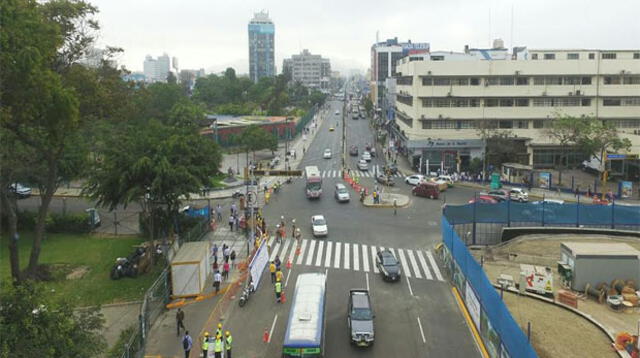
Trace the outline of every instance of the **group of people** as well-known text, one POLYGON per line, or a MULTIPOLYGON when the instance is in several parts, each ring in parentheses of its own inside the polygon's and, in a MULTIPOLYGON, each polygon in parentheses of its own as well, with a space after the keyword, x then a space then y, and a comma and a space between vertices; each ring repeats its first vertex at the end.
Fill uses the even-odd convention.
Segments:
POLYGON ((276 298, 276 302, 281 303, 282 288, 282 280, 283 274, 281 268, 281 261, 278 255, 270 264, 269 268, 271 276, 271 282, 274 283, 274 287, 276 298))
MULTIPOLYGON (((210 337, 209 332, 205 332, 203 338, 201 347, 202 351, 202 357, 204 358, 208 357, 209 348, 213 347, 215 358, 222 358, 223 350, 225 353, 225 358, 231 358, 233 338, 229 330, 225 331, 223 339, 223 328, 222 323, 218 323, 214 337, 210 337)), ((179 337, 181 328, 185 330, 185 333, 182 340, 182 347, 185 354, 185 358, 189 358, 193 345, 193 340, 189 333, 189 331, 185 329, 184 322, 185 313, 179 307, 176 313, 177 331, 179 337)))
POLYGON ((216 243, 213 246, 211 255, 213 259, 213 263, 212 266, 214 274, 213 286, 217 294, 219 292, 222 281, 226 281, 229 277, 230 269, 235 266, 234 263, 236 256, 235 250, 231 250, 229 246, 223 243, 222 252, 223 256, 222 269, 222 274, 220 271, 220 266, 218 263, 218 253, 219 249, 216 243))
POLYGON ((231 205, 229 218, 228 220, 230 231, 234 231, 234 226, 237 231, 239 229, 239 225, 240 221, 239 213, 235 203, 231 205))

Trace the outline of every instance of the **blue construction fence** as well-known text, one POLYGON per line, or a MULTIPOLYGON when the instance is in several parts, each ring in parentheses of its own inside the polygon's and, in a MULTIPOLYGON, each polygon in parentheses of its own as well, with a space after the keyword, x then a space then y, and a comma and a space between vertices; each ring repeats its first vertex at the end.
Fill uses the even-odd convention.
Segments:
POLYGON ((481 266, 477 263, 448 220, 443 215, 441 225, 442 235, 445 247, 444 254, 444 261, 446 266, 450 271, 455 285, 459 291, 489 354, 493 358, 535 358, 537 354, 531 345, 528 339, 513 318, 506 306, 485 274, 481 266))

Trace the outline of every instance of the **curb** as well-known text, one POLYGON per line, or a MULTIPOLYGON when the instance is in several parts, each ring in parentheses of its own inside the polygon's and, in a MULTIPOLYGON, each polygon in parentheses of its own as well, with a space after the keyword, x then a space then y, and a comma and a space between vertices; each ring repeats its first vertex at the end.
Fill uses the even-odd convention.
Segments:
MULTIPOLYGON (((380 208, 392 208, 394 207, 393 204, 368 204, 363 202, 363 206, 367 207, 380 208)), ((409 206, 411 202, 411 200, 407 200, 409 201, 406 204, 402 205, 397 205, 397 208, 404 208, 409 206)))
POLYGON ((482 339, 475 324, 471 318, 467 308, 460 294, 455 286, 453 286, 452 290, 455 300, 459 307, 462 312, 468 327, 471 331, 475 341, 483 358, 488 358, 490 357, 487 350, 483 340, 482 339))

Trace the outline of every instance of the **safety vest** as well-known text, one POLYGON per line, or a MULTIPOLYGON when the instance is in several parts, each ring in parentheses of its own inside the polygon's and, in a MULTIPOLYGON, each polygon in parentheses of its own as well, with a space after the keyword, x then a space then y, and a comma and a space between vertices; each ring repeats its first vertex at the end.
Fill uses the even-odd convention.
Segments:
POLYGON ((283 275, 282 271, 277 271, 276 274, 276 279, 277 281, 281 281, 282 279, 282 275, 283 275))
POLYGON ((219 327, 216 331, 216 333, 215 337, 220 336, 222 335, 222 331, 219 327))
POLYGON ((270 264, 269 268, 271 273, 274 273, 276 270, 276 265, 272 263, 273 264, 270 264))
POLYGON ((222 352, 223 347, 222 340, 220 339, 216 339, 215 344, 215 352, 222 352))
POLYGON ((230 335, 226 337, 226 348, 227 350, 231 350, 232 344, 232 336, 230 335))
POLYGON ((281 291, 281 282, 277 281, 279 282, 276 282, 275 287, 275 291, 276 293, 280 293, 281 291))
POLYGON ((202 346, 202 350, 205 351, 207 351, 209 346, 209 341, 208 337, 205 337, 203 340, 202 346))

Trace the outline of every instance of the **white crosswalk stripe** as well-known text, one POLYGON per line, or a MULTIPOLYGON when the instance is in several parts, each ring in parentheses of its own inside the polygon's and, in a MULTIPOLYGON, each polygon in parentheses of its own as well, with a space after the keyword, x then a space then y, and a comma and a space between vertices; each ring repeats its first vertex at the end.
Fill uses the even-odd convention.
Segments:
POLYGON ((322 258, 324 245, 324 241, 319 241, 318 243, 317 256, 316 254, 315 266, 320 266, 322 258))
POLYGON ((414 274, 416 278, 422 278, 422 274, 421 274, 412 250, 407 250, 407 255, 411 264, 414 274))
POLYGON ((309 249, 306 262, 305 264, 308 266, 310 266, 312 262, 315 248, 317 240, 310 240, 309 247, 309 249))
POLYGON ((374 273, 379 273, 379 270, 376 264, 376 257, 377 253, 376 248, 375 246, 371 246, 372 264, 373 269, 374 273))
POLYGON ((303 239, 302 242, 301 246, 301 250, 297 260, 296 259, 296 264, 298 265, 302 264, 303 258, 307 244, 308 239, 303 239))
POLYGON ((350 263, 349 248, 350 244, 348 243, 344 243, 344 269, 350 270, 350 263))
POLYGON ((417 255, 424 272, 425 272, 426 277, 428 280, 432 280, 433 278, 431 273, 429 269, 425 259, 421 251, 419 250, 417 250, 417 255))
POLYGON ((404 271, 404 276, 409 278, 412 277, 410 272, 409 269, 404 253, 402 249, 398 249, 399 259, 401 263, 403 271, 404 271))
POLYGON ((357 244, 353 244, 352 248, 353 254, 353 270, 358 271, 360 270, 360 264, 359 257, 358 246, 357 244))
POLYGON ((326 267, 330 267, 331 256, 332 250, 332 241, 328 241, 326 250, 324 266, 326 267))
POLYGON ((279 255, 282 261, 283 259, 284 261, 286 253, 291 241, 293 241, 289 239, 285 239, 285 240, 282 245, 279 255))
POLYGON ((276 243, 275 246, 272 247, 271 252, 271 256, 269 257, 269 261, 273 261, 278 253, 278 251, 280 247, 280 243, 276 243))
POLYGON ((339 268, 340 266, 340 262, 341 246, 341 242, 336 242, 336 246, 334 262, 334 268, 339 268))
POLYGON ((368 253, 368 249, 367 245, 362 244, 362 252, 363 270, 365 272, 369 272, 369 262, 368 257, 369 259, 368 253))
POLYGON ((288 257, 288 261, 293 262, 295 255, 295 253, 297 249, 297 244, 296 242, 292 240, 291 250, 288 257))
POLYGON ((426 254, 437 278, 438 280, 443 281, 443 278, 439 269, 435 261, 431 252, 430 251, 426 251, 426 254))

